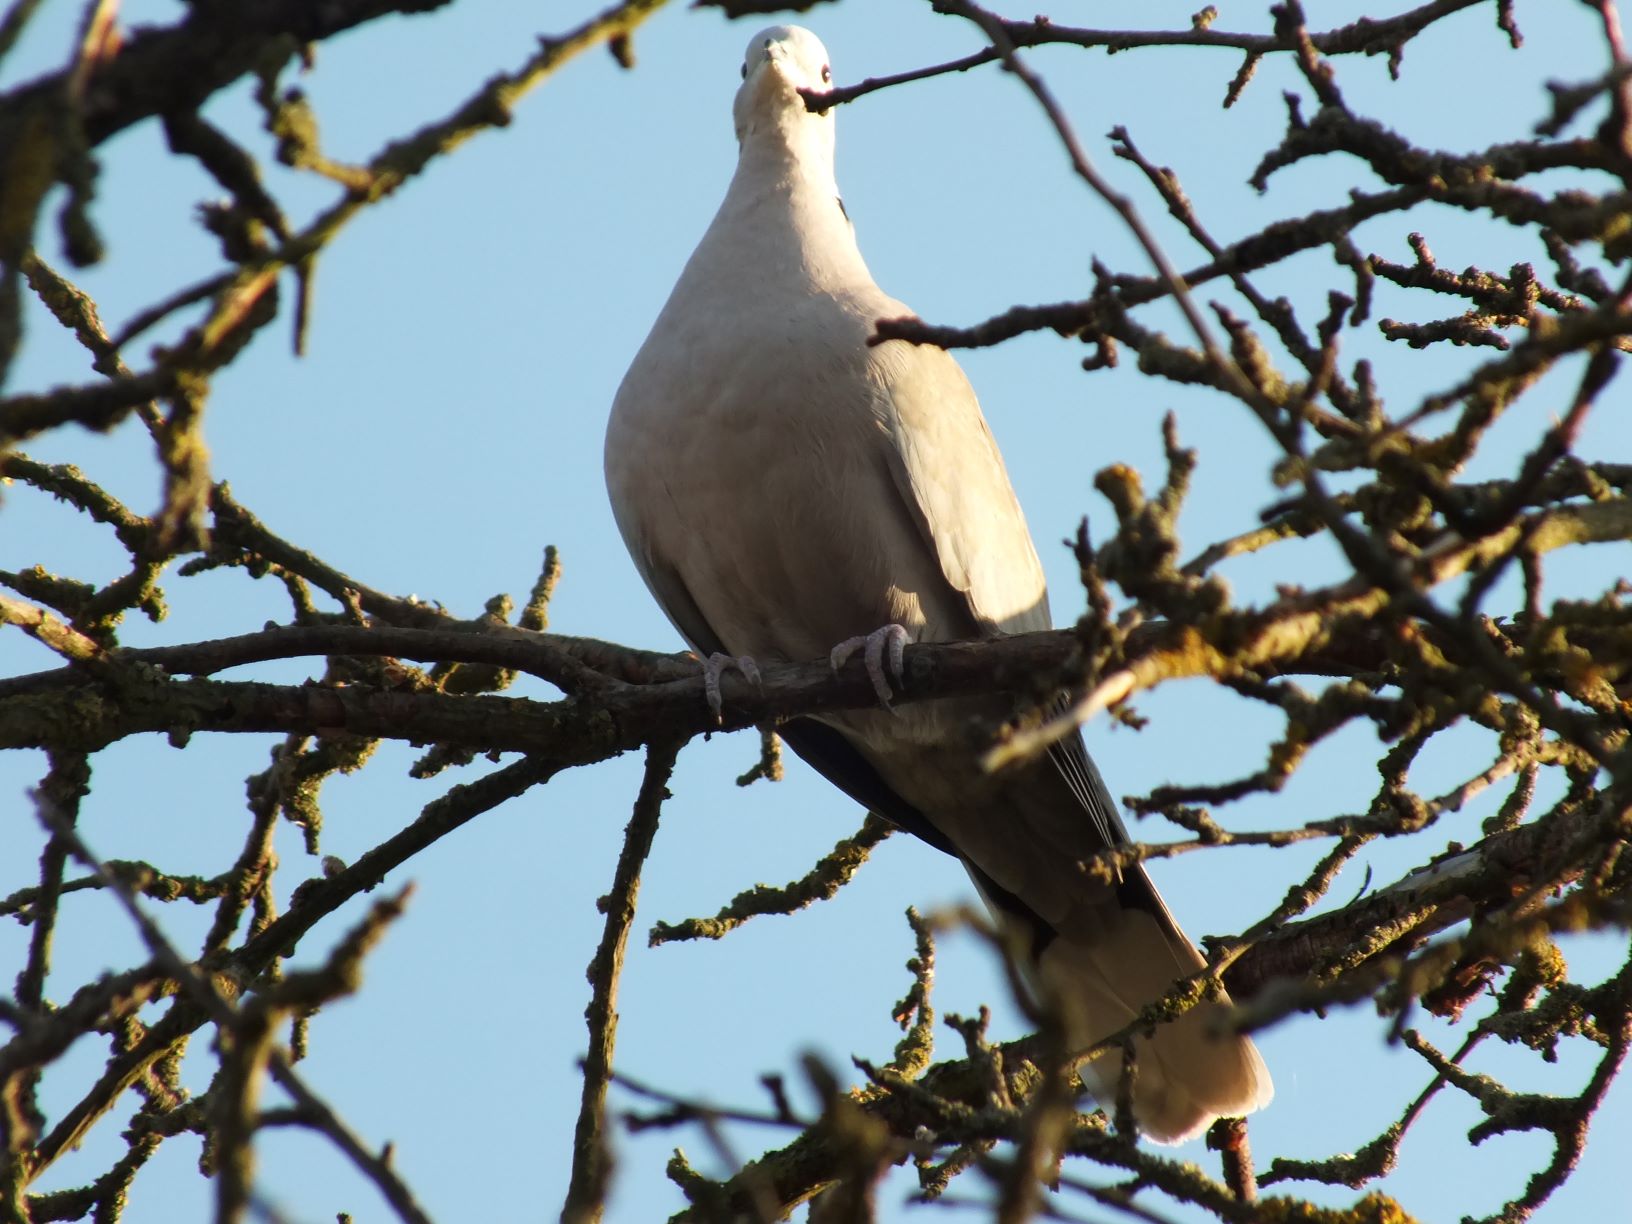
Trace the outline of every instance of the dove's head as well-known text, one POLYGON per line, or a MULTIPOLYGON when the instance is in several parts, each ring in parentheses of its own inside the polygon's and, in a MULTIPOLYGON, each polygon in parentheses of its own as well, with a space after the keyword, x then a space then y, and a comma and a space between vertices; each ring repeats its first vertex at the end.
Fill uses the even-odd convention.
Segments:
POLYGON ((753 36, 747 48, 742 69, 743 82, 735 98, 734 111, 737 136, 741 143, 756 135, 775 133, 795 151, 812 142, 831 151, 833 122, 832 112, 810 112, 800 91, 823 92, 831 88, 832 73, 826 48, 814 34, 802 27, 785 25, 768 28, 753 36))

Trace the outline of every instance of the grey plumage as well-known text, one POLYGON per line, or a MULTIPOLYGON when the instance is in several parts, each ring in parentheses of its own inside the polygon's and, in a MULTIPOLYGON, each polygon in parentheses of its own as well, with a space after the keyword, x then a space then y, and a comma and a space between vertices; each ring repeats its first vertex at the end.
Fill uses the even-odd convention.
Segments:
MULTIPOLYGON (((818 658, 840 642, 896 622, 918 641, 960 640, 1049 627, 1044 575, 994 441, 963 372, 946 351, 894 342, 868 346, 875 320, 911 313, 875 285, 860 255, 833 176, 833 116, 810 114, 797 89, 823 89, 827 52, 808 30, 780 26, 754 36, 734 109, 741 157, 725 199, 622 383, 609 422, 604 462, 618 526, 644 579, 683 636, 700 654, 752 655, 760 664, 818 658)), ((963 860, 994 913, 1025 931, 1032 952, 1027 971, 1068 998, 1082 1045, 1114 1031, 1202 961, 1138 866, 1113 884, 1096 884, 1074 864, 1128 835, 1078 736, 1045 758, 995 776, 982 772, 968 727, 1006 712, 1000 701, 962 699, 798 721, 784 729, 789 744, 852 797, 963 860)), ((1204 1005, 1138 1043, 1133 1112, 1143 1132, 1163 1142, 1191 1137, 1217 1115, 1246 1113, 1268 1101, 1271 1081, 1250 1040, 1211 1034, 1212 1005, 1204 1005)), ((1113 1056, 1084 1069, 1105 1103, 1112 1102, 1121 1063, 1113 1056)))

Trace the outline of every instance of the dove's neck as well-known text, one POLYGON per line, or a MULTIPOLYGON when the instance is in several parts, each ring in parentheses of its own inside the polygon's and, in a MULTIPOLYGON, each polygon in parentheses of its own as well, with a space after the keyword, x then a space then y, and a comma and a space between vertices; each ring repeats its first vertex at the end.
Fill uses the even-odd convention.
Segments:
POLYGON ((704 246, 717 257, 741 270, 752 267, 763 277, 798 278, 803 288, 836 291, 872 284, 840 200, 834 173, 833 123, 806 120, 785 126, 768 124, 743 133, 737 169, 704 246))

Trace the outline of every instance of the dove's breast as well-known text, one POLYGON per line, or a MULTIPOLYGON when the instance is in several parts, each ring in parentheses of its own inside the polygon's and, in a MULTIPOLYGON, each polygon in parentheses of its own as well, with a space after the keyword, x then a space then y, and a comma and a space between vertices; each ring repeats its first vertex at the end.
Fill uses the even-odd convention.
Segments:
POLYGON ((621 530, 653 588, 684 633, 688 627, 650 571, 660 564, 678 577, 717 640, 731 653, 797 661, 824 655, 838 642, 895 621, 921 637, 964 637, 971 631, 899 496, 889 468, 889 402, 865 340, 870 325, 839 298, 807 295, 796 301, 757 300, 751 309, 661 320, 632 366, 614 402, 606 447, 608 487, 621 530))

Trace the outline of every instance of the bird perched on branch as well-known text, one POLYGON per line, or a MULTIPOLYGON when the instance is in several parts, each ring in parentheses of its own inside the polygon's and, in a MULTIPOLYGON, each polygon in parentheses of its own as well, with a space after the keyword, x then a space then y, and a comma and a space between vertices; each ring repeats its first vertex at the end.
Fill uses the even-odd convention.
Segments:
MULTIPOLYGON (((993 725, 1009 712, 1001 699, 958 699, 888 708, 904 642, 975 639, 1050 627, 1043 572, 1002 461, 968 380, 947 351, 895 341, 869 345, 876 321, 912 313, 876 286, 861 256, 834 177, 834 115, 811 111, 801 91, 825 92, 833 79, 824 45, 804 28, 778 25, 751 39, 734 108, 740 160, 724 200, 624 379, 613 405, 604 451, 608 488, 621 533, 646 583, 682 635, 703 659, 712 701, 721 669, 832 655, 836 664, 860 648, 882 708, 792 721, 781 730, 791 748, 858 802, 960 859, 1012 941, 1037 992, 1060 1007, 1073 1045, 1082 1049, 1126 1026, 1143 1007, 1204 965, 1138 863, 1103 881, 1078 864, 1129 839, 1106 787, 1075 733, 1035 760, 992 775, 983 769, 971 724, 993 725)), ((1133 1042, 1132 1114, 1143 1134, 1166 1143, 1192 1138, 1214 1118, 1254 1111, 1271 1097, 1271 1079, 1250 1040, 1215 1032, 1221 1002, 1205 1002, 1133 1042)), ((1117 1049, 1085 1064, 1082 1075, 1105 1105, 1116 1102, 1125 1060, 1117 1049)))

